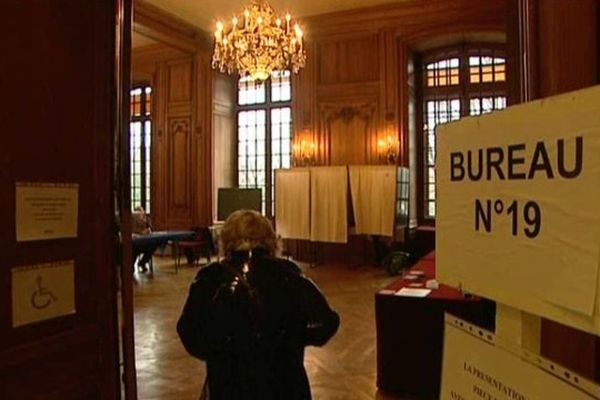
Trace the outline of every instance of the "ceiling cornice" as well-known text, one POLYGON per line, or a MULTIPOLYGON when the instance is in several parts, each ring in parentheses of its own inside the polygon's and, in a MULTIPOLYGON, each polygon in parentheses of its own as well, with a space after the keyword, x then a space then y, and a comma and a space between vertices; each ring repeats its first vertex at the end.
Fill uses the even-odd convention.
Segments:
POLYGON ((133 30, 143 35, 181 51, 188 53, 195 53, 198 51, 210 51, 212 44, 212 38, 208 33, 194 26, 180 18, 164 10, 149 3, 145 0, 135 0, 133 11, 133 30))
MULTIPOLYGON (((455 20, 459 24, 466 22, 472 23, 474 16, 479 20, 472 24, 474 28, 484 28, 484 30, 505 31, 507 0, 453 0, 449 1, 431 0, 410 0, 396 3, 384 4, 375 6, 304 17, 303 22, 306 28, 307 38, 349 32, 371 31, 389 28, 393 29, 401 35, 404 33, 412 35, 422 29, 428 29, 443 21, 455 20), (487 16, 482 20, 481 15, 487 16), (482 15, 482 10, 486 11, 482 15)), ((440 26, 441 30, 451 28, 447 26, 440 26)))

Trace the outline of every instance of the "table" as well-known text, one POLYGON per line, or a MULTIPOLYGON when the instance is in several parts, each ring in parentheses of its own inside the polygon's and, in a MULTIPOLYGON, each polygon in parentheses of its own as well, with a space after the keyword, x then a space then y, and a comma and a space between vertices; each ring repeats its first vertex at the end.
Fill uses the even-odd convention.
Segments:
POLYGON ((140 254, 149 252, 154 253, 160 246, 165 245, 169 242, 176 242, 191 239, 195 236, 195 232, 191 231, 158 231, 143 235, 132 234, 132 239, 133 257, 134 263, 140 254))
MULTIPOLYGON (((435 399, 439 397, 443 348, 444 313, 448 312, 472 323, 492 331, 494 330, 495 306, 493 302, 472 296, 466 296, 458 290, 445 285, 440 285, 439 289, 434 290, 425 298, 404 297, 378 292, 375 297, 377 340, 377 386, 384 391, 403 396, 415 396, 420 399, 435 399)), ((421 259, 411 270, 419 270, 425 273, 420 282, 435 278, 435 255, 433 251, 421 259)), ((400 278, 383 289, 396 291, 414 282, 400 278)))

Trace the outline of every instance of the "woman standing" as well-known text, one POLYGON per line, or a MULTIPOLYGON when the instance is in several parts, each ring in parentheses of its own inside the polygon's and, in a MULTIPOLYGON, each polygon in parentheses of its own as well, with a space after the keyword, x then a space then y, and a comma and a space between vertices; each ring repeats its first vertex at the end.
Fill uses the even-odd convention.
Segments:
POLYGON ((256 211, 241 210, 234 213, 227 219, 222 229, 220 238, 224 261, 210 265, 199 272, 191 286, 188 298, 177 326, 182 343, 191 355, 206 361, 208 374, 202 398, 213 400, 311 400, 309 382, 303 365, 305 345, 323 345, 338 331, 339 315, 330 308, 324 296, 294 263, 275 257, 277 239, 270 222, 256 211))

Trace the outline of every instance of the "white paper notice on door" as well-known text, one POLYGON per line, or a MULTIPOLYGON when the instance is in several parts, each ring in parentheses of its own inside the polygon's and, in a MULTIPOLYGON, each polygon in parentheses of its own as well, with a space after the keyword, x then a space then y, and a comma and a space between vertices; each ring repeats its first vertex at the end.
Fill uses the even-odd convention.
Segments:
POLYGON ((13 327, 16 327, 75 313, 74 260, 63 261, 19 267, 12 269, 12 299, 13 327))
POLYGON ((16 238, 17 242, 66 238, 77 238, 78 224, 78 205, 79 185, 71 183, 39 183, 17 182, 15 188, 16 196, 15 200, 16 212, 16 238))

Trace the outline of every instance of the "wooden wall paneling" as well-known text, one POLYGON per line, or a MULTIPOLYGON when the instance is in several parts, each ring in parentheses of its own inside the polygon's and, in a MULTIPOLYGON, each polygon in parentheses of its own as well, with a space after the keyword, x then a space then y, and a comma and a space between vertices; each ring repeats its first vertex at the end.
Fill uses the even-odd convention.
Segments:
POLYGON ((292 84, 292 102, 294 121, 293 121, 295 137, 299 137, 300 132, 308 132, 315 134, 315 119, 317 103, 316 98, 317 75, 318 57, 318 43, 312 40, 307 40, 305 44, 307 59, 305 68, 301 69, 298 74, 294 74, 292 84))
POLYGON ((378 107, 377 100, 359 103, 322 104, 320 109, 321 133, 326 139, 328 152, 327 165, 370 164, 377 162, 377 117, 378 107))
POLYGON ((356 82, 375 81, 379 80, 380 44, 378 34, 372 34, 364 37, 352 37, 338 42, 337 51, 339 56, 338 61, 338 82, 356 82))
POLYGON ((356 82, 375 81, 379 80, 379 55, 380 47, 379 38, 376 33, 359 34, 355 34, 342 37, 330 38, 318 42, 318 61, 319 69, 318 84, 324 84, 347 83, 356 82))
POLYGON ((379 82, 375 81, 366 81, 368 82, 345 83, 328 84, 320 85, 316 88, 317 102, 328 102, 345 101, 352 102, 361 97, 376 97, 381 98, 381 88, 379 82))
POLYGON ((192 55, 163 47, 141 52, 136 59, 138 63, 137 71, 154 71, 153 77, 154 89, 154 123, 152 174, 153 225, 155 229, 188 229, 193 226, 208 225, 211 221, 212 176, 211 135, 212 113, 212 71, 210 67, 210 55, 202 50, 192 55))
POLYGON ((192 131, 193 123, 192 119, 193 99, 193 59, 189 59, 167 63, 167 76, 168 82, 166 90, 167 96, 167 173, 166 177, 167 193, 167 224, 170 229, 176 229, 189 228, 192 224, 193 217, 192 180, 192 131))
POLYGON ((196 69, 195 82, 195 125, 192 144, 195 152, 193 160, 193 185, 192 190, 194 194, 193 215, 193 226, 209 226, 212 222, 212 182, 213 178, 212 159, 212 119, 213 101, 213 77, 214 73, 211 68, 211 54, 201 53, 196 56, 195 65, 196 69))
POLYGON ((539 87, 539 97, 544 97, 589 86, 598 82, 598 11, 599 4, 597 0, 577 0, 576 7, 571 0, 537 0, 537 36, 539 87))
POLYGON ((379 83, 380 87, 380 103, 381 105, 379 119, 379 133, 385 137, 390 134, 400 143, 399 150, 402 150, 401 131, 401 123, 398 112, 401 107, 400 89, 397 81, 403 78, 399 69, 397 40, 394 34, 393 30, 380 31, 380 77, 379 83))
POLYGON ((190 116, 186 117, 168 117, 168 130, 167 145, 168 153, 167 185, 168 195, 167 199, 168 215, 168 223, 169 229, 192 220, 191 209, 192 203, 191 198, 192 194, 191 189, 191 127, 192 123, 190 116))
POLYGON ((487 30, 505 31, 505 18, 506 0, 488 0, 484 1, 474 0, 430 1, 412 0, 401 2, 365 8, 319 15, 305 18, 304 22, 312 36, 318 36, 337 35, 368 30, 395 29, 397 34, 410 41, 415 41, 422 37, 430 37, 457 31, 457 30, 470 31, 482 29, 487 30))
MULTIPOLYGON (((573 2, 566 0, 538 0, 536 5, 537 11, 537 68, 539 96, 541 98, 598 84, 598 68, 600 55, 598 53, 598 11, 600 3, 595 0, 577 0, 577 7, 573 7, 573 2)), ((542 318, 541 354, 589 377, 600 382, 600 338, 542 318)))
POLYGON ((153 88, 155 84, 154 82, 156 71, 156 63, 145 63, 141 64, 132 65, 131 72, 131 86, 142 83, 149 83, 153 88))
POLYGON ((317 80, 319 84, 337 83, 339 79, 337 73, 339 61, 338 59, 337 42, 333 41, 320 41, 315 43, 317 47, 316 57, 317 55, 318 75, 317 80))
POLYGON ((192 75, 193 63, 188 59, 178 62, 170 62, 168 65, 169 80, 168 89, 168 98, 169 108, 180 103, 187 105, 191 104, 192 98, 192 75))
POLYGON ((396 50, 396 61, 394 65, 396 71, 394 83, 395 95, 397 100, 394 104, 396 111, 394 115, 397 125, 399 147, 398 151, 399 155, 397 164, 409 167, 409 152, 410 140, 409 131, 411 115, 409 101, 411 88, 414 96, 414 77, 409 76, 409 66, 410 64, 409 53, 408 46, 395 38, 391 44, 396 50), (410 80, 411 78, 413 79, 412 86, 410 80))
POLYGON ((165 44, 172 48, 191 54, 201 49, 210 49, 211 39, 208 34, 185 21, 144 0, 134 0, 134 17, 133 30, 141 34, 157 41, 165 44))
POLYGON ((166 150, 167 133, 166 110, 166 97, 165 95, 167 87, 167 69, 165 61, 156 65, 155 79, 153 90, 153 110, 154 115, 153 122, 154 133, 152 139, 151 193, 152 215, 152 223, 155 230, 168 228, 166 219, 167 211, 167 193, 165 183, 167 179, 166 174, 167 157, 166 150))
POLYGON ((158 63, 164 61, 170 61, 187 57, 189 57, 190 54, 169 46, 163 43, 158 43, 132 49, 132 67, 134 70, 139 67, 149 66, 153 67, 158 63))
MULTIPOLYGON (((473 32, 506 32, 505 0, 492 0, 486 3, 470 0, 458 0, 454 2, 433 2, 411 1, 396 4, 329 14, 306 18, 308 59, 307 68, 294 82, 295 131, 297 135, 312 129, 317 140, 317 163, 325 163, 346 158, 349 154, 337 156, 331 146, 338 142, 326 136, 332 129, 322 114, 324 104, 352 104, 356 99, 377 98, 376 116, 369 135, 382 136, 397 134, 400 145, 398 162, 408 165, 408 106, 405 70, 406 60, 404 49, 398 42, 413 47, 426 40, 450 34, 473 32)), ((362 146, 365 138, 355 133, 362 146)), ((370 161, 375 162, 372 157, 376 151, 369 151, 370 161)))
MULTIPOLYGON (((599 72, 600 52, 598 48, 598 33, 600 29, 600 2, 593 0, 578 0, 576 8, 571 0, 510 0, 508 13, 509 19, 508 44, 510 54, 517 55, 517 65, 512 68, 518 72, 518 81, 510 86, 512 101, 521 102, 546 97, 597 84, 599 80, 599 72)), ((541 354, 545 357, 600 383, 600 338, 542 318, 541 339, 541 354)))
POLYGON ((209 53, 211 46, 210 36, 192 25, 144 0, 135 0, 134 15, 134 30, 159 42, 158 44, 134 50, 134 76, 146 76, 154 69, 155 132, 153 145, 152 180, 153 221, 155 229, 188 229, 193 226, 210 224, 211 218, 211 133, 212 88, 209 53))

